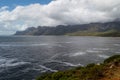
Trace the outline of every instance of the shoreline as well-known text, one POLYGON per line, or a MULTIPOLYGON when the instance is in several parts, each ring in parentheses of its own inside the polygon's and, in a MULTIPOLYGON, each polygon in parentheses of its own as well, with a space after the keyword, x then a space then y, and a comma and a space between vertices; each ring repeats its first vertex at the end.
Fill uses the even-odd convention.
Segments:
POLYGON ((60 71, 53 73, 46 73, 39 77, 38 76, 36 80, 118 80, 120 79, 120 75, 118 76, 115 75, 120 74, 120 55, 113 55, 115 56, 110 57, 107 59, 103 61, 103 63, 96 64, 92 63, 87 65, 87 66, 82 67, 82 66, 71 69, 70 70, 60 71))

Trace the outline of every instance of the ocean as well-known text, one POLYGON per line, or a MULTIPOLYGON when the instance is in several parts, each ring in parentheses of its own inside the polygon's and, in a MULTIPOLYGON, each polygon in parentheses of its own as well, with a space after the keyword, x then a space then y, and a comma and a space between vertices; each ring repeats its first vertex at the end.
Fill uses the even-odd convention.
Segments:
POLYGON ((115 55, 120 54, 120 37, 91 37, 85 36, 87 37, 77 36, 0 36, 0 80, 35 80, 36 77, 47 72, 56 72, 59 70, 64 70, 79 66, 84 66, 90 63, 99 63, 103 61, 105 59, 113 55, 115 55))

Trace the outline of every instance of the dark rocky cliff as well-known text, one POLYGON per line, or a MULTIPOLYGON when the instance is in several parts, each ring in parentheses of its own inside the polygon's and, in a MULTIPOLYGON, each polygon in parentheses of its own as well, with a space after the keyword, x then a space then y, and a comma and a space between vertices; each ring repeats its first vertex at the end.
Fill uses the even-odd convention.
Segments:
POLYGON ((74 25, 66 25, 68 26, 61 25, 54 27, 45 26, 45 27, 38 26, 37 28, 31 27, 23 31, 18 31, 14 34, 17 35, 64 35, 68 33, 73 33, 78 31, 82 31, 95 32, 103 32, 111 30, 115 30, 120 31, 120 22, 119 21, 115 21, 113 22, 99 23, 92 23, 88 24, 74 25))

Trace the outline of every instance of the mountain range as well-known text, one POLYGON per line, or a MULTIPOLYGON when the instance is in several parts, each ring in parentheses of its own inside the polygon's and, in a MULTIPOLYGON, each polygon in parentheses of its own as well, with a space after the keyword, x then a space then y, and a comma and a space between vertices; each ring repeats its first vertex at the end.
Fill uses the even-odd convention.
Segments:
POLYGON ((92 35, 95 36, 92 34, 98 34, 96 35, 102 34, 103 34, 103 35, 107 33, 109 35, 108 33, 110 33, 110 36, 112 34, 111 33, 115 33, 113 34, 112 35, 119 36, 120 36, 120 21, 113 21, 113 22, 97 23, 82 24, 76 25, 59 25, 55 27, 47 26, 38 26, 37 28, 33 27, 30 27, 23 31, 18 31, 14 34, 17 35, 77 35, 84 36, 84 33, 86 37, 88 34, 88 37, 90 33, 92 37, 92 35))

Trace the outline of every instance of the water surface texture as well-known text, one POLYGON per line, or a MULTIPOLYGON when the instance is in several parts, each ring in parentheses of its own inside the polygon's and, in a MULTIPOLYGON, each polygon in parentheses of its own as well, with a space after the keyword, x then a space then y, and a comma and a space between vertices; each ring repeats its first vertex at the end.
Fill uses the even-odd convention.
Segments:
POLYGON ((33 80, 39 75, 46 72, 55 72, 59 70, 63 70, 78 66, 83 66, 89 63, 97 63, 102 62, 102 61, 110 56, 118 54, 120 54, 120 38, 118 37, 87 37, 59 36, 5 36, 1 36, 0 39, 0 80, 33 80))

